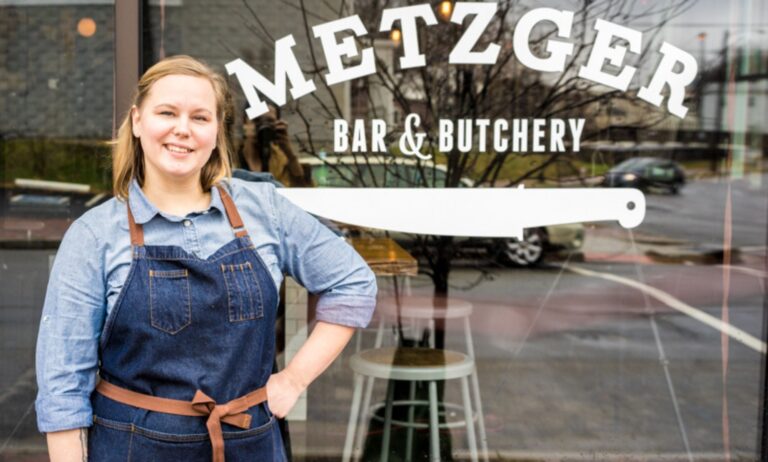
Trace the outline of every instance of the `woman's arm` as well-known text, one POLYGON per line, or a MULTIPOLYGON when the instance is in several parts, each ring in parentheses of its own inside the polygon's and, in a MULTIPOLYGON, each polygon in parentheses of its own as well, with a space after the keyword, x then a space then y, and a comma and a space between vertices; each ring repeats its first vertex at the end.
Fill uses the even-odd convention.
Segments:
POLYGON ((104 278, 104 262, 101 243, 84 219, 78 219, 67 231, 58 250, 51 273, 41 318, 36 350, 36 376, 38 387, 36 402, 38 431, 45 433, 51 446, 50 455, 53 460, 84 460, 82 448, 86 447, 86 429, 92 425, 93 415, 90 397, 95 386, 98 363, 98 343, 106 311, 106 292, 104 278))
POLYGON ((51 462, 87 462, 88 458, 88 443, 87 439, 89 431, 85 428, 81 428, 62 431, 46 433, 49 455, 51 462))
POLYGON ((311 293, 320 295, 316 307, 316 325, 310 336, 284 371, 272 376, 267 384, 269 404, 274 414, 280 417, 288 413, 304 389, 337 358, 354 333, 354 329, 367 326, 374 312, 377 289, 375 275, 356 251, 316 219, 299 208, 278 193, 273 192, 275 216, 280 243, 279 258, 281 271, 290 275, 311 293))
POLYGON ((268 404, 273 414, 280 418, 285 417, 290 411, 303 391, 337 358, 351 338, 355 328, 319 321, 307 340, 284 370, 271 376, 267 383, 268 404))

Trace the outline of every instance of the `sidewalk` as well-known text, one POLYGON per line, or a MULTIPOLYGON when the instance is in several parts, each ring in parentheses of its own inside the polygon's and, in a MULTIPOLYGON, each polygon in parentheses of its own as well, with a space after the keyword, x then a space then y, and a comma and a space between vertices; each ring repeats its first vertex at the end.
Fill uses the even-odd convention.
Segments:
MULTIPOLYGON (((611 225, 599 224, 597 225, 588 225, 585 235, 585 241, 581 250, 585 262, 605 262, 651 264, 722 264, 724 256, 723 246, 706 246, 695 244, 682 240, 638 233, 611 225)), ((742 262, 742 252, 740 248, 732 248, 730 252, 730 264, 742 262)), ((764 253, 766 249, 748 249, 753 253, 764 253)))

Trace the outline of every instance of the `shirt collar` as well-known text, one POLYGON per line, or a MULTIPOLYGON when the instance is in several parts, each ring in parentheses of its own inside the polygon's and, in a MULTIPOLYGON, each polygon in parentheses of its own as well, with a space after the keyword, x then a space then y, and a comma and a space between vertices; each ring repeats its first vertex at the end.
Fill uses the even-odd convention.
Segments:
MULTIPOLYGON (((148 222, 158 214, 172 221, 179 221, 181 218, 165 214, 156 208, 149 200, 143 192, 136 179, 133 179, 130 183, 128 200, 134 219, 137 224, 144 224, 148 222)), ((226 214, 225 208, 220 195, 218 187, 211 187, 211 203, 208 210, 217 209, 223 214, 226 214)))

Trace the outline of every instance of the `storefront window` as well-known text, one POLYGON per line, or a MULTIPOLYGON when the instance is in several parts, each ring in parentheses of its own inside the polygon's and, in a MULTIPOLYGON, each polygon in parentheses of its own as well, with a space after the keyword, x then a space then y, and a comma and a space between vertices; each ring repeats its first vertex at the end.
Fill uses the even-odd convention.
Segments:
POLYGON ((5 417, 0 424, 0 460, 17 460, 45 453, 44 437, 37 431, 34 407, 36 391, 34 362, 36 338, 50 267, 62 236, 73 220, 102 201, 111 189, 108 142, 113 130, 114 9, 112 1, 61 1, 0 1, 0 106, 4 115, 0 119, 0 303, 1 366, 0 371, 1 406, 5 417))
MULTIPOLYGON (((268 172, 289 188, 356 188, 335 201, 330 214, 367 209, 360 199, 383 187, 393 197, 365 220, 386 224, 326 222, 364 257, 378 275, 378 307, 370 328, 359 331, 338 360, 311 385, 288 416, 283 435, 294 460, 426 460, 439 451, 439 460, 763 460, 766 339, 765 294, 768 225, 766 104, 768 96, 768 12, 763 2, 663 1, 386 2, 377 0, 305 2, 153 0, 143 2, 139 22, 142 72, 165 57, 184 53, 203 60, 228 77, 233 93, 229 130, 239 178, 255 179, 248 172, 268 172), (238 58, 273 84, 260 87, 258 96, 272 104, 270 114, 247 117, 254 104, 240 74, 226 70, 238 58), (638 227, 624 228, 618 221, 622 213, 598 208, 627 190, 637 188, 645 199, 626 206, 645 215, 638 227), (467 208, 460 196, 418 196, 429 187, 437 193, 508 191, 506 202, 477 201, 467 208), (448 222, 444 235, 406 231, 393 223, 416 209, 412 223, 448 222), (280 74, 293 59, 314 89, 295 99, 289 90, 298 84, 280 74), (373 68, 330 84, 327 75, 364 65, 369 58, 373 68), (484 231, 500 222, 516 223, 526 229, 492 236, 484 231), (323 36, 323 25, 352 16, 360 19, 323 36), (358 51, 334 53, 329 37, 358 51), (416 116, 422 143, 414 149, 411 129, 416 116), (276 42, 290 35, 294 45, 279 52, 276 42), (548 190, 553 199, 528 206, 548 190), (285 104, 269 96, 285 91, 285 104), (419 12, 413 23, 401 18, 419 12)), ((34 420, 34 346, 49 268, 64 231, 78 216, 112 196, 107 142, 113 134, 114 6, 111 2, 5 2, 0 2, 0 97, 7 114, 0 122, 3 197, 0 236, 0 335, 4 357, 0 383, 0 458, 46 452, 34 420)), ((289 364, 312 328, 317 298, 290 279, 282 286, 276 368, 289 364)))

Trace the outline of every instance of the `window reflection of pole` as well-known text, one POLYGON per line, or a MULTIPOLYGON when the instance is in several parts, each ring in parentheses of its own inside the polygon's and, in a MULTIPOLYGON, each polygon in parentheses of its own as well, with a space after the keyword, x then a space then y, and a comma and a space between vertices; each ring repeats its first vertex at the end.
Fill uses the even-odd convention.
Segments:
POLYGON ((705 62, 705 48, 707 33, 705 32, 700 32, 697 36, 700 45, 699 50, 699 69, 702 70, 706 69, 705 62))
POLYGON ((702 108, 703 104, 704 92, 706 70, 705 59, 705 48, 707 33, 705 32, 701 32, 697 35, 697 39, 699 42, 699 65, 698 63, 699 71, 698 84, 696 85, 698 96, 698 126, 699 134, 703 133, 704 125, 704 114, 702 108))
POLYGON ((721 147, 727 138, 723 136, 724 132, 722 118, 723 107, 726 103, 725 94, 725 82, 728 77, 727 70, 727 52, 729 36, 729 31, 725 30, 723 36, 723 41, 720 53, 722 71, 718 77, 717 104, 715 106, 715 113, 714 140, 717 156, 714 157, 713 168, 716 174, 720 174, 720 158, 721 147))

